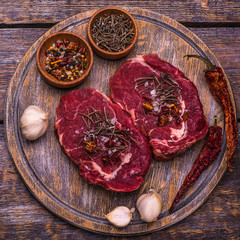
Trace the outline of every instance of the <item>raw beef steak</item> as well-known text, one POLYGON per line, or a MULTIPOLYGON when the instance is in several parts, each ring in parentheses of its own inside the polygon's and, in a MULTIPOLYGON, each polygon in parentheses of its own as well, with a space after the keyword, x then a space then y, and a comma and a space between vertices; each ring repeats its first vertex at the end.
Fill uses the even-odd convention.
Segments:
POLYGON ((163 160, 170 159, 182 153, 196 142, 204 137, 208 130, 208 123, 204 115, 202 105, 199 98, 197 90, 194 84, 186 78, 180 70, 169 63, 159 59, 157 55, 150 54, 143 56, 138 56, 125 62, 110 79, 111 99, 118 104, 131 115, 132 120, 139 130, 149 138, 150 145, 152 146, 156 159, 163 160))
POLYGON ((88 183, 100 185, 110 190, 125 192, 132 191, 138 188, 143 181, 151 162, 152 154, 148 143, 146 139, 134 125, 131 120, 123 110, 117 105, 112 103, 110 99, 95 89, 85 88, 86 89, 75 90, 70 92, 61 98, 60 102, 56 110, 56 120, 55 125, 59 138, 60 143, 71 160, 79 166, 79 173, 88 183))

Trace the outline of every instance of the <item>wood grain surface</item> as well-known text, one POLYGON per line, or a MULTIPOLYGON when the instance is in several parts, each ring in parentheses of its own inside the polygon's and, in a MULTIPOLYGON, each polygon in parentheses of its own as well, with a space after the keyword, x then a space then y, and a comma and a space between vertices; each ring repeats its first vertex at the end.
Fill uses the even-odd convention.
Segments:
MULTIPOLYGON (((1 1, 0 8, 0 51, 1 55, 0 62, 0 145, 1 156, 0 167, 0 239, 119 239, 115 237, 106 237, 76 228, 50 213, 34 198, 24 184, 18 173, 8 152, 3 127, 5 96, 9 82, 19 62, 32 44, 55 23, 75 14, 91 9, 119 4, 119 6, 135 6, 161 13, 174 19, 180 21, 205 42, 215 54, 225 70, 232 87, 236 101, 239 119, 239 100, 240 82, 239 67, 240 59, 239 52, 240 48, 239 13, 240 6, 239 1, 214 1, 210 0, 184 1, 121 1, 74 1, 1 1)), ((239 210, 240 206, 239 196, 240 188, 240 178, 238 161, 240 150, 239 145, 233 163, 233 173, 226 172, 220 182, 214 190, 208 200, 195 212, 180 222, 166 229, 141 237, 131 237, 131 239, 240 239, 240 230, 239 226, 240 218, 239 210)))
MULTIPOLYGON (((240 90, 239 86, 240 72, 239 70, 240 66, 240 60, 239 56, 240 48, 240 33, 239 28, 190 28, 190 30, 198 36, 214 53, 222 65, 230 81, 236 102, 238 118, 240 118, 240 90)), ((41 35, 45 33, 48 29, 44 28, 31 28, 13 29, 8 28, 4 29, 0 29, 0 51, 3 57, 0 63, 0 82, 1 86, 0 93, 0 99, 4 100, 6 95, 6 91, 12 76, 18 64, 26 52, 30 47, 41 35)), ((4 112, 4 104, 0 104, 0 120, 3 120, 4 112)))
POLYGON ((184 1, 178 0, 173 1, 169 0, 158 0, 160 1, 150 0, 141 1, 135 0, 113 0, 109 1, 99 0, 94 1, 82 0, 81 1, 75 0, 65 0, 55 1, 43 0, 39 1, 23 0, 18 1, 10 0, 2 0, 0 7, 1 16, 0 18, 2 23, 16 23, 20 24, 29 23, 55 23, 63 20, 78 13, 97 8, 112 6, 138 7, 142 9, 152 10, 172 18, 178 21, 189 22, 240 22, 240 8, 238 0, 194 0, 196 1, 188 0, 184 1))
MULTIPOLYGON (((119 238, 115 237, 107 237, 77 228, 54 215, 39 203, 29 191, 24 184, 11 158, 6 150, 7 146, 5 139, 3 125, 0 125, 0 150, 2 154, 0 165, 0 178, 1 184, 0 207, 0 217, 1 221, 0 228, 0 239, 34 239, 38 240, 45 239, 76 239, 99 240, 108 239, 115 240, 119 238)), ((221 180, 212 193, 208 200, 198 209, 192 214, 180 222, 166 229, 144 236, 130 237, 132 238, 125 237, 119 239, 123 240, 130 239, 150 240, 161 239, 214 239, 218 236, 218 239, 239 239, 239 222, 240 218, 239 213, 239 202, 240 182, 238 168, 234 163, 232 173, 226 172, 221 180)), ((235 159, 240 159, 240 148, 238 147, 235 159)))
MULTIPOLYGON (((48 85, 42 78, 37 69, 35 55, 39 44, 50 34, 57 31, 71 31, 86 37, 86 26, 94 11, 89 11, 77 15, 58 24, 40 38, 28 51, 20 63, 11 81, 7 96, 6 113, 6 129, 9 148, 15 163, 26 184, 37 198, 51 211, 75 225, 90 230, 107 234, 124 235, 142 234, 158 230, 177 222, 189 215, 203 203, 221 178, 226 168, 224 156, 226 149, 225 141, 222 147, 222 152, 219 158, 208 170, 204 172, 172 214, 168 214, 168 210, 180 186, 205 141, 200 141, 184 154, 168 162, 161 162, 153 161, 152 165, 143 185, 136 192, 125 194, 111 192, 99 187, 87 184, 79 175, 76 167, 63 153, 55 135, 54 128, 55 110, 61 96, 66 94, 67 90, 60 90, 48 85), (142 193, 146 193, 151 187, 162 195, 163 211, 157 221, 151 224, 143 223, 140 218, 139 214, 135 214, 130 225, 123 229, 116 228, 109 224, 104 216, 114 208, 122 205, 130 208, 135 207, 136 200, 142 193), (49 128, 46 134, 38 140, 33 142, 26 141, 21 135, 19 129, 19 120, 25 108, 31 104, 39 106, 49 113, 49 128)), ((149 11, 130 8, 129 10, 136 19, 139 29, 139 36, 137 44, 128 57, 150 53, 158 53, 165 60, 180 68, 197 86, 204 110, 210 124, 213 122, 214 115, 218 116, 218 124, 223 127, 223 114, 220 107, 213 98, 203 77, 202 72, 205 66, 200 61, 187 61, 183 57, 184 55, 197 53, 210 58, 216 65, 220 66, 219 62, 207 47, 191 32, 176 22, 163 16, 149 11)), ((94 66, 87 80, 81 87, 93 87, 109 95, 108 79, 123 62, 127 58, 117 61, 110 61, 94 56, 94 66)))

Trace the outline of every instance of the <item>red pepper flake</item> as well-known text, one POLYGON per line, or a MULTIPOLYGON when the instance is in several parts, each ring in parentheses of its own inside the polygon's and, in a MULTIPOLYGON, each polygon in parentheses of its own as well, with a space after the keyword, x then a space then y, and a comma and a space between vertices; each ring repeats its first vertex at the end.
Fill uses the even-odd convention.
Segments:
POLYGON ((187 112, 185 112, 183 116, 183 121, 186 122, 189 116, 189 113, 187 112))
POLYGON ((178 112, 178 108, 174 105, 176 104, 172 104, 167 107, 170 108, 172 110, 171 114, 174 115, 176 115, 178 112))
POLYGON ((102 160, 105 162, 109 162, 111 160, 107 157, 103 157, 102 160))
POLYGON ((164 126, 168 121, 170 116, 168 115, 162 115, 164 116, 160 116, 159 119, 158 126, 164 126))
POLYGON ((153 110, 153 107, 148 103, 143 103, 142 105, 145 109, 149 110, 153 110))
POLYGON ((96 147, 96 146, 95 142, 91 141, 87 142, 86 141, 85 149, 89 152, 91 153, 94 152, 94 151, 96 147))

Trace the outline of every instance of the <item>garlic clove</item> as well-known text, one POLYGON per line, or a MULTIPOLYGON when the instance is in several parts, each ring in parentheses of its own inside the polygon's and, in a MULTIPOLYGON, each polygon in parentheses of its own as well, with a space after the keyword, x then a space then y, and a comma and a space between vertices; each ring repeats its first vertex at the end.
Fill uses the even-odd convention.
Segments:
POLYGON ((141 216, 141 219, 146 222, 152 222, 156 220, 160 213, 162 209, 162 202, 160 196, 152 189, 150 189, 148 194, 144 194, 139 197, 136 204, 138 210, 141 216))
POLYGON ((112 223, 114 226, 119 227, 123 227, 127 226, 130 222, 132 218, 132 212, 135 211, 131 209, 131 212, 127 207, 123 206, 119 206, 105 216, 111 224, 112 223))
POLYGON ((42 109, 37 106, 35 106, 31 105, 25 109, 22 116, 20 120, 20 127, 22 131, 23 136, 27 139, 30 140, 35 140, 41 136, 46 132, 48 125, 48 116, 42 109))

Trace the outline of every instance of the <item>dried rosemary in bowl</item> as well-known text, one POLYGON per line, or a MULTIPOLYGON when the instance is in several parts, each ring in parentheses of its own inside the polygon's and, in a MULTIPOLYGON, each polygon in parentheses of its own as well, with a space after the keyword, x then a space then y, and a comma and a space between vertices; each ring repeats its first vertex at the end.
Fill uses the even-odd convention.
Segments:
POLYGON ((111 13, 113 14, 108 15, 106 14, 103 16, 96 18, 95 22, 92 24, 91 31, 92 37, 97 46, 102 49, 109 52, 120 52, 125 50, 133 41, 135 34, 133 27, 133 23, 131 19, 127 16, 115 14, 111 13))

